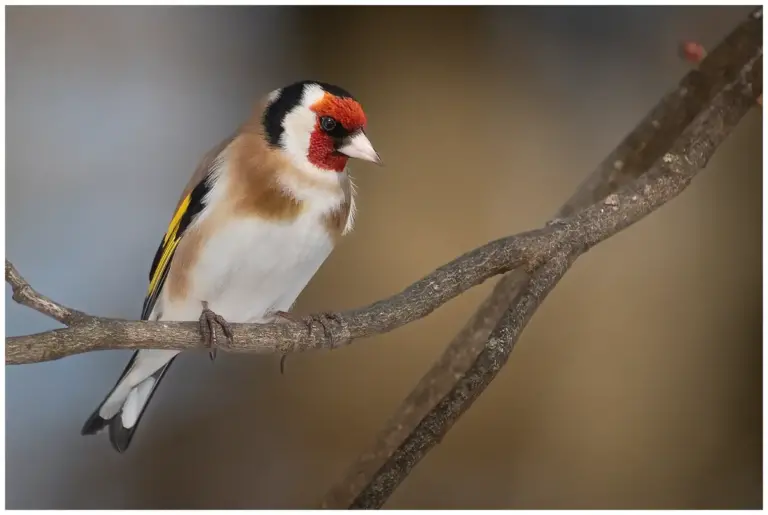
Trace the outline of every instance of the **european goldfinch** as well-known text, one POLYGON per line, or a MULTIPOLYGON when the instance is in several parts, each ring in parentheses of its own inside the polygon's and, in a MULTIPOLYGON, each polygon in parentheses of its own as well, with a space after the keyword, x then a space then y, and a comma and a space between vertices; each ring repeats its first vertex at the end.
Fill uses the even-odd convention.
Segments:
MULTIPOLYGON (((235 133, 205 154, 183 193, 150 268, 150 281, 141 316, 142 320, 200 321, 203 334, 208 340, 217 323, 228 337, 232 336, 227 322, 265 323, 288 311, 342 236, 352 229, 355 216, 354 188, 347 171, 349 157, 380 164, 380 158, 365 134, 366 117, 360 104, 348 92, 336 86, 315 81, 303 81, 275 90, 258 102, 250 118, 235 133)), ((113 388, 84 425, 81 434, 94 434, 108 426, 111 444, 120 453, 127 449, 149 402, 179 351, 163 350, 137 350, 113 388)))

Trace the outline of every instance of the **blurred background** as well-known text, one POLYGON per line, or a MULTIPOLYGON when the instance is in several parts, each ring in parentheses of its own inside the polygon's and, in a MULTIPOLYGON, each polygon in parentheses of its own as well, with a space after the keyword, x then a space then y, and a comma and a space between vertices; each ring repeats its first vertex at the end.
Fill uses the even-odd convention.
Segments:
MULTIPOLYGON (((342 85, 362 101, 369 118, 369 134, 387 165, 382 169, 355 162, 359 199, 358 228, 337 249, 299 299, 298 312, 354 308, 393 294, 456 256, 491 239, 540 226, 688 68, 676 53, 679 40, 694 39, 711 49, 750 12, 750 7, 669 8, 271 7, 7 7, 6 12, 6 184, 7 256, 36 289, 64 303, 100 316, 139 317, 150 264, 180 191, 202 155, 243 121, 258 96, 297 79, 313 78, 342 85)), ((535 315, 506 368, 470 410, 391 497, 387 508, 760 508, 762 500, 761 325, 761 111, 754 109, 720 148, 710 165, 677 200, 582 257, 535 315)), ((6 367, 6 508, 312 508, 355 459, 492 287, 490 281, 406 328, 338 350, 290 356, 281 377, 278 356, 220 355, 213 365, 205 352, 181 355, 158 392, 127 455, 113 452, 106 436, 80 437, 80 427, 121 373, 130 352, 104 351, 41 364, 6 367)), ((56 328, 56 323, 12 302, 6 286, 7 334, 16 335, 56 328)))

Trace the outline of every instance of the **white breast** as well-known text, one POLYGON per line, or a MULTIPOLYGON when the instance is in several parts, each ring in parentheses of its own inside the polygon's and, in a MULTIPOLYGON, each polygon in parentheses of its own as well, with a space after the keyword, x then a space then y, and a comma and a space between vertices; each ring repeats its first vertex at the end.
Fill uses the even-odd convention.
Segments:
POLYGON ((333 243, 318 217, 306 213, 295 221, 284 224, 266 221, 257 218, 233 221, 216 233, 205 246, 192 275, 193 296, 208 301, 211 309, 231 322, 260 322, 268 310, 288 310, 333 249, 333 243))
MULTIPOLYGON (((163 295, 162 318, 166 320, 197 320, 200 314, 203 300, 209 302, 209 308, 230 322, 264 322, 267 312, 277 310, 287 311, 332 251, 334 244, 323 223, 323 216, 343 200, 343 192, 337 197, 325 191, 322 196, 305 197, 305 209, 294 221, 271 221, 255 216, 230 220, 216 230, 204 244, 189 276, 189 295, 183 301, 177 300, 171 301, 163 295)), ((215 209, 221 192, 226 186, 226 176, 220 176, 210 195, 206 210, 215 209)), ((201 215, 200 222, 204 222, 205 214, 201 215)))

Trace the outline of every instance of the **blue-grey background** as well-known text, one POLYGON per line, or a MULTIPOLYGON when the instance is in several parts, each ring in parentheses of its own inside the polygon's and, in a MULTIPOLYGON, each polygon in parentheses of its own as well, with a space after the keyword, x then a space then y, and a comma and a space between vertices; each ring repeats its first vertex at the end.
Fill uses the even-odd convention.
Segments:
MULTIPOLYGON (((296 79, 315 78, 345 86, 362 101, 369 118, 369 132, 387 167, 356 166, 360 210, 357 229, 336 251, 299 299, 298 311, 350 308, 390 295, 450 259, 493 238, 539 226, 687 69, 675 50, 680 39, 696 39, 710 49, 748 13, 750 8, 536 8, 10 7, 6 9, 6 241, 7 255, 38 290, 64 303, 97 315, 138 318, 150 263, 180 191, 202 154, 240 124, 259 95, 296 79)), ((761 112, 756 107, 720 149, 710 165, 681 197, 581 258, 531 322, 507 367, 483 396, 393 495, 388 508, 754 508, 761 507, 761 112)), ((129 453, 113 453, 105 436, 81 438, 79 428, 123 368, 129 352, 98 352, 48 363, 6 367, 6 491, 8 508, 284 508, 312 506, 363 449, 491 287, 487 283, 415 324, 336 352, 290 356, 285 377, 279 375, 278 357, 223 355, 212 365, 204 352, 182 355, 157 394, 129 453)), ((11 302, 6 291, 7 334, 18 335, 56 327, 54 322, 11 302)))

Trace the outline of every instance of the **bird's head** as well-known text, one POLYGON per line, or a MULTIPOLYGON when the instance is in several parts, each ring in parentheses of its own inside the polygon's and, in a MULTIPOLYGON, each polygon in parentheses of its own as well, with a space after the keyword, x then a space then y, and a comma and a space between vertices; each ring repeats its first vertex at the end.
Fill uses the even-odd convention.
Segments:
POLYGON ((304 169, 317 170, 321 172, 343 172, 350 157, 381 164, 381 160, 365 133, 366 116, 360 104, 346 91, 336 86, 315 81, 301 81, 276 90, 268 95, 263 120, 266 139, 271 146, 281 149, 297 167, 304 169))

